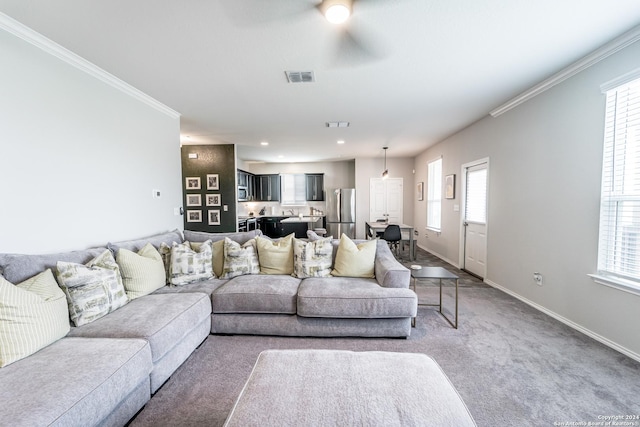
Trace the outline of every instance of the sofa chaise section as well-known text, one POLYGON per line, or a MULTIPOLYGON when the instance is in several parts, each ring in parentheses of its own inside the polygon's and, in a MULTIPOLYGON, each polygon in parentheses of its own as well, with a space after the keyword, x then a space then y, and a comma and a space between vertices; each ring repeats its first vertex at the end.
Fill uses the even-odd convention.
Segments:
POLYGON ((150 385, 149 375, 152 369, 150 345, 144 340, 134 339, 63 338, 28 357, 0 369, 0 423, 15 426, 76 426, 81 427, 94 425, 119 426, 126 424, 150 399, 150 385))
POLYGON ((148 341, 151 349, 153 368, 151 375, 151 392, 154 393, 187 358, 200 343, 209 335, 211 327, 211 301, 206 293, 182 293, 180 294, 152 294, 133 300, 123 307, 89 324, 71 329, 68 336, 102 338, 140 338, 148 341))

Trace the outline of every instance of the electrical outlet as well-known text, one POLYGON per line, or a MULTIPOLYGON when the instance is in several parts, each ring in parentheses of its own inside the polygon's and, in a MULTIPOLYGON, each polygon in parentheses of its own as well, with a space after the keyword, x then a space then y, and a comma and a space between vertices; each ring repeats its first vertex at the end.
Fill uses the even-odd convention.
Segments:
POLYGON ((542 274, 538 272, 534 272, 533 275, 534 282, 539 286, 542 286, 543 284, 543 278, 542 274))

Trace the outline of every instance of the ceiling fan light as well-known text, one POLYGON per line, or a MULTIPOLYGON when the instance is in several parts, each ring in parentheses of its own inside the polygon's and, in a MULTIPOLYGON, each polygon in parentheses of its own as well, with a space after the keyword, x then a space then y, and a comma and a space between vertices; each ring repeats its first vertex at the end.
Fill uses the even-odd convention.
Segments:
POLYGON ((327 7, 325 11, 325 16, 328 21, 333 24, 341 24, 347 21, 351 13, 349 6, 346 4, 340 3, 336 3, 327 7))

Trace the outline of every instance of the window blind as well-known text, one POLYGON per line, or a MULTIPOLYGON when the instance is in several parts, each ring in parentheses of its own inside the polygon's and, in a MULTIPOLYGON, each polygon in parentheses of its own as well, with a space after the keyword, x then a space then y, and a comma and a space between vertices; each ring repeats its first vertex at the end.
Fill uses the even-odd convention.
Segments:
POLYGON ((281 174, 281 205, 302 205, 306 204, 306 176, 303 174, 281 174))
POLYGON ((640 285, 640 79, 618 87, 607 92, 606 103, 600 221, 598 264, 598 274, 610 277, 631 280, 640 285))
POLYGON ((441 227, 441 210, 442 188, 442 159, 440 158, 429 163, 428 164, 427 189, 427 228, 428 228, 440 231, 441 227))
POLYGON ((466 221, 484 224, 486 223, 486 206, 487 184, 487 164, 483 164, 468 169, 467 172, 466 195, 465 216, 466 221))

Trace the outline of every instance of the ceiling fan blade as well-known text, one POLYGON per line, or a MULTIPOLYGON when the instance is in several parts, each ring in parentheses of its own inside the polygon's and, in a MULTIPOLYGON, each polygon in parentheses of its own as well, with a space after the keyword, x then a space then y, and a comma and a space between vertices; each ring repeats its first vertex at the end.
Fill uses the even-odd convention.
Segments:
POLYGON ((334 64, 338 66, 356 66, 378 61, 384 59, 387 55, 385 51, 384 46, 369 34, 362 30, 356 30, 350 27, 342 30, 338 41, 334 59, 334 64))
POLYGON ((293 21, 299 19, 302 15, 319 10, 317 0, 281 0, 277 1, 257 0, 221 0, 220 3, 228 16, 235 25, 242 27, 257 26, 269 23, 284 21, 293 21))

